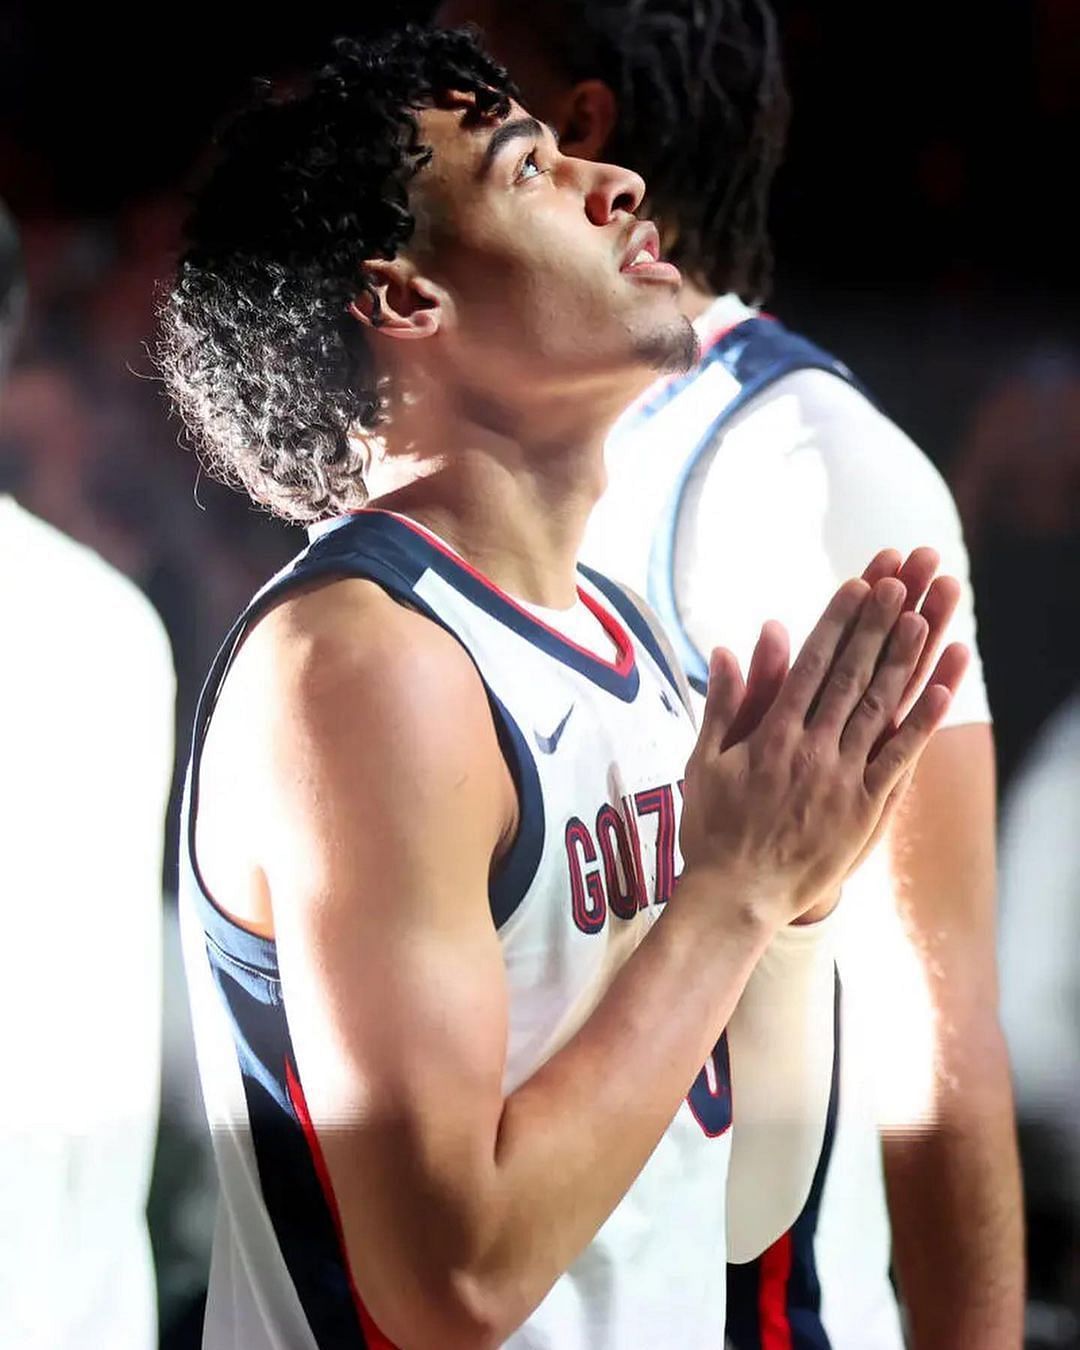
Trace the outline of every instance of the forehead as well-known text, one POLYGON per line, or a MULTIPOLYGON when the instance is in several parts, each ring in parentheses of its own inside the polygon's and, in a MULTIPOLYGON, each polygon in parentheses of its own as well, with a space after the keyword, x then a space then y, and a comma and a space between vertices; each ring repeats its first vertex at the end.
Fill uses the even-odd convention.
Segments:
POLYGON ((477 112, 474 97, 470 93, 452 92, 436 107, 421 109, 418 114, 419 139, 432 150, 431 160, 418 176, 417 182, 425 190, 450 189, 467 181, 476 181, 481 170, 485 152, 492 134, 502 122, 527 116, 526 109, 511 99, 507 116, 502 117, 495 113, 485 114, 477 112))

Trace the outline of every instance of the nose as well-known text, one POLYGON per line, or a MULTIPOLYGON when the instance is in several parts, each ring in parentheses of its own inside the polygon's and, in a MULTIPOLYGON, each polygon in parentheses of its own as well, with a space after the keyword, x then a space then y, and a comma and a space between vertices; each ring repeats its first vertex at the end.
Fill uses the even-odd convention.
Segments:
POLYGON ((592 224, 600 226, 608 224, 619 211, 633 214, 641 203, 645 193, 645 182, 637 173, 619 166, 601 163, 593 163, 588 166, 590 170, 585 195, 586 213, 592 224))

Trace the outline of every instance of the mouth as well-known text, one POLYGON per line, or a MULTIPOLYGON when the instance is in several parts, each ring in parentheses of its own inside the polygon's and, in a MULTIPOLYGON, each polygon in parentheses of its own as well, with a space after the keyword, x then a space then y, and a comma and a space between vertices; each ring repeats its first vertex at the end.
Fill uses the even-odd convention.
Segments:
POLYGON ((661 260, 659 235, 655 225, 648 221, 641 221, 634 227, 619 272, 636 280, 663 281, 680 285, 682 280, 679 270, 672 264, 661 260))

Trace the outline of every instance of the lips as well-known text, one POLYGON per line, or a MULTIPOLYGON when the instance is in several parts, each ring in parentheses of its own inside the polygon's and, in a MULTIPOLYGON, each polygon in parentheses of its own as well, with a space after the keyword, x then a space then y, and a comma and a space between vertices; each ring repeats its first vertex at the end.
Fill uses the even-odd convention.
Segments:
POLYGON ((643 221, 634 226, 619 272, 635 279, 665 281, 681 285, 681 273, 671 264, 660 260, 660 244, 658 232, 653 222, 643 221))
POLYGON ((655 262, 659 260, 660 248, 658 231, 651 222, 643 221, 637 224, 632 231, 620 270, 624 271, 631 267, 646 262, 655 262))

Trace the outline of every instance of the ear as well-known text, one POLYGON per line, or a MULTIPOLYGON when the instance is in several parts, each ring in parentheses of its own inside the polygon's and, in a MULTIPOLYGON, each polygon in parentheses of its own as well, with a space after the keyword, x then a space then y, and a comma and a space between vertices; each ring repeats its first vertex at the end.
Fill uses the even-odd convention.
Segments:
POLYGON ((617 99, 611 88, 601 79, 589 79, 576 84, 563 98, 557 122, 560 132, 560 150, 563 154, 592 161, 603 160, 606 150, 612 139, 618 115, 617 99))
POLYGON ((389 338, 411 340, 430 337, 439 331, 445 316, 446 295, 440 287, 418 273, 407 259, 397 258, 392 260, 376 259, 365 262, 364 271, 370 283, 370 289, 363 289, 348 306, 349 313, 362 324, 389 338))

